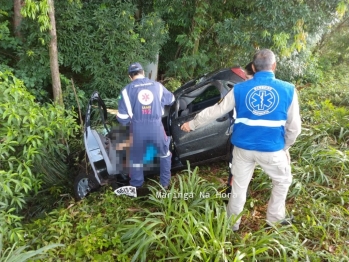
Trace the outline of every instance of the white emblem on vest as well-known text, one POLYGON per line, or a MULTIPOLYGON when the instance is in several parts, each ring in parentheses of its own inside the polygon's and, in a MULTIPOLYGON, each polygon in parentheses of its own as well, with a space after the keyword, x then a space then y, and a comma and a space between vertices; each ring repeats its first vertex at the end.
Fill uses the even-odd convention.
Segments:
POLYGON ((150 105, 153 101, 154 97, 153 93, 149 90, 148 89, 145 89, 141 90, 138 94, 138 101, 143 105, 150 105))
POLYGON ((269 86, 256 86, 249 91, 246 97, 245 103, 247 108, 255 115, 259 116, 268 114, 274 111, 278 105, 279 103, 279 95, 275 89, 269 86))

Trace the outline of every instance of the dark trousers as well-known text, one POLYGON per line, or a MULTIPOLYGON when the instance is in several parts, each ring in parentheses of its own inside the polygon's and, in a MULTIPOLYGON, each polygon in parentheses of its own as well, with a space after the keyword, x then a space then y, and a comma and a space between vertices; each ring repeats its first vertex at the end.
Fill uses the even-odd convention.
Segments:
POLYGON ((149 162, 149 156, 146 155, 148 146, 152 146, 155 148, 156 156, 160 158, 160 184, 166 187, 169 185, 171 176, 170 169, 171 171, 171 154, 169 150, 169 146, 170 140, 167 136, 165 132, 161 121, 146 121, 142 122, 137 122, 132 123, 131 128, 131 135, 133 139, 133 143, 130 152, 130 185, 138 187, 142 186, 144 180, 144 176, 143 171, 145 162, 149 162))

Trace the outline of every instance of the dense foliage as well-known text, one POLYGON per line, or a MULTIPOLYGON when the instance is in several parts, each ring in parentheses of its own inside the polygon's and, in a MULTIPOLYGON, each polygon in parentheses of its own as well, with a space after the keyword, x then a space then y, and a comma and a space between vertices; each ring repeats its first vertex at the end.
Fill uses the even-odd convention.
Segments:
POLYGON ((291 150, 294 177, 287 201, 287 210, 297 221, 291 226, 265 229, 265 214, 271 183, 261 169, 256 170, 242 218, 242 229, 235 234, 229 228, 233 221, 227 220, 224 200, 221 196, 228 173, 226 163, 214 164, 174 175, 171 189, 165 193, 157 184, 150 182, 153 194, 147 200, 115 196, 108 187, 76 203, 70 195, 74 170, 68 170, 67 157, 73 147, 75 165, 82 159, 75 156, 82 148, 81 138, 74 139, 78 130, 76 114, 59 106, 43 103, 51 100, 51 83, 49 61, 46 5, 44 0, 27 0, 20 28, 13 29, 13 1, 0 0, 0 113, 2 118, 0 132, 0 261, 23 261, 46 251, 48 256, 38 261, 282 261, 349 261, 349 205, 348 179, 349 167, 349 136, 348 27, 348 0, 322 1, 305 0, 287 1, 266 0, 212 1, 161 0, 149 1, 131 0, 123 1, 101 0, 55 1, 60 70, 66 109, 78 104, 82 107, 93 89, 97 89, 113 108, 118 91, 127 81, 126 70, 129 63, 137 60, 145 64, 155 60, 159 52, 161 74, 165 73, 170 87, 175 88, 183 81, 216 68, 247 63, 256 48, 271 47, 278 55, 277 76, 297 83, 301 100, 303 127, 301 135, 291 150))
POLYGON ((250 61, 256 49, 270 47, 278 54, 280 61, 278 74, 282 79, 297 80, 306 76, 310 81, 315 74, 311 69, 308 73, 309 59, 314 59, 310 51, 323 35, 331 30, 330 26, 336 24, 345 12, 347 7, 347 2, 339 0, 333 1, 314 1, 310 0, 300 1, 259 0, 245 1, 224 1, 206 0, 202 1, 164 0, 153 1, 152 7, 149 3, 142 3, 145 9, 153 8, 160 13, 169 26, 170 39, 162 50, 160 60, 161 66, 166 72, 186 80, 194 75, 199 75, 211 70, 236 64, 245 65, 250 61))
MULTIPOLYGON (((103 95, 114 98, 128 80, 126 69, 130 62, 139 61, 145 64, 156 61, 159 53, 160 77, 166 76, 169 80, 186 81, 195 76, 220 68, 237 64, 244 65, 248 63, 257 48, 272 48, 278 55, 279 63, 277 75, 282 79, 305 82, 317 82, 320 77, 317 64, 330 66, 333 62, 318 60, 324 52, 330 53, 321 46, 330 38, 337 45, 335 57, 341 52, 341 61, 348 54, 345 46, 348 30, 341 30, 346 26, 348 4, 347 0, 323 1, 272 1, 268 0, 238 1, 217 1, 207 0, 199 1, 171 0, 141 1, 83 0, 77 1, 65 0, 55 2, 60 71, 64 99, 67 106, 76 105, 75 99, 71 99, 73 92, 73 80, 80 101, 84 105, 84 100, 96 89, 103 95), (336 37, 336 32, 340 32, 344 39, 336 37)), ((12 70, 16 77, 20 78, 39 101, 46 101, 52 97, 48 45, 50 40, 47 30, 47 4, 42 0, 26 0, 22 12, 23 16, 20 27, 16 29, 12 27, 14 14, 12 1, 0 0, 0 67, 12 70)))
MULTIPOLYGON (((119 91, 127 82, 127 67, 131 62, 138 61, 145 64, 156 61, 158 53, 167 36, 165 24, 154 12, 135 16, 136 6, 129 1, 98 0, 98 1, 55 1, 59 58, 62 86, 65 98, 73 93, 70 79, 74 80, 78 93, 88 96, 95 90, 107 96, 117 97, 119 91)), ((43 4, 36 1, 27 1, 31 7, 26 7, 20 28, 21 38, 15 37, 10 23, 13 17, 13 3, 4 0, 0 0, 0 31, 1 35, 0 50, 0 67, 10 67, 17 77, 21 78, 38 100, 45 101, 51 97, 51 79, 48 48, 49 36, 47 32, 43 30, 42 21, 45 17, 30 14, 31 10, 39 10, 43 4)))
POLYGON ((227 178, 228 170, 226 163, 215 164, 191 171, 190 169, 174 176, 171 189, 165 192, 158 184, 148 181, 154 194, 147 199, 134 199, 126 197, 116 197, 109 187, 95 193, 77 203, 69 199, 58 208, 47 212, 47 216, 29 223, 25 227, 26 236, 25 242, 30 244, 30 249, 37 249, 52 243, 60 243, 66 246, 49 251, 45 261, 132 261, 201 261, 281 261, 347 261, 349 257, 347 241, 349 234, 348 190, 349 154, 349 93, 347 88, 348 80, 345 76, 328 79, 317 86, 300 86, 301 108, 303 123, 303 131, 297 142, 291 149, 292 164, 294 177, 287 201, 287 213, 295 217, 294 225, 265 229, 265 221, 266 205, 270 194, 271 182, 259 167, 251 183, 247 202, 242 217, 241 231, 234 233, 229 229, 233 221, 227 220, 225 207, 224 182, 227 178))
POLYGON ((23 231, 21 228, 21 219, 18 214, 26 205, 26 200, 29 196, 38 192, 44 182, 52 180, 50 186, 63 183, 67 181, 67 177, 63 177, 64 169, 57 173, 53 171, 55 167, 55 162, 64 161, 67 154, 67 139, 74 137, 77 129, 75 114, 52 104, 42 105, 35 102, 35 97, 28 93, 21 81, 8 72, 0 72, 0 113, 2 117, 2 121, 0 125, 0 135, 1 139, 0 148, 0 187, 2 192, 0 196, 0 233, 12 242, 23 239, 23 231), (56 160, 50 163, 50 159, 56 160))
POLYGON ((77 80, 89 94, 94 90, 98 90, 102 95, 117 97, 119 90, 128 82, 127 73, 127 69, 129 64, 134 61, 142 62, 145 65, 150 62, 154 62, 162 44, 166 38, 167 34, 163 21, 154 13, 145 14, 139 17, 135 17, 136 7, 128 1, 96 0, 92 1, 82 1, 82 3, 73 3, 69 5, 64 1, 57 1, 57 27, 60 34, 58 40, 59 50, 61 54, 61 66, 68 75, 77 76, 77 80))

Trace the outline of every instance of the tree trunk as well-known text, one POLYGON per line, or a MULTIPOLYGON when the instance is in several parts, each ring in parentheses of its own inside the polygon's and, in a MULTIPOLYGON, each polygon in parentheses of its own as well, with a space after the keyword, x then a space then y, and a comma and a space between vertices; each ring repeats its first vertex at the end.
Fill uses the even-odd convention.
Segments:
POLYGON ((20 32, 19 27, 21 23, 22 19, 21 12, 20 14, 22 4, 22 0, 14 0, 14 14, 13 23, 15 35, 20 38, 21 36, 20 32))
POLYGON ((54 6, 54 0, 48 0, 49 10, 50 25, 51 25, 50 33, 51 39, 49 47, 50 59, 50 63, 52 82, 53 94, 54 102, 59 103, 57 104, 63 105, 63 101, 61 85, 60 78, 58 60, 57 40, 56 27, 55 19, 54 6))

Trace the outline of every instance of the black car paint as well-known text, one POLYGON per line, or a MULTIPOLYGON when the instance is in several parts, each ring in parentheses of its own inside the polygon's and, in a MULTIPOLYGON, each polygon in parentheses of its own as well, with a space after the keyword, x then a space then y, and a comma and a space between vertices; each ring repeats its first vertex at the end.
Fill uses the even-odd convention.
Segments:
POLYGON ((245 80, 233 72, 232 68, 226 68, 202 76, 188 82, 174 92, 175 98, 175 102, 172 106, 165 108, 165 113, 163 117, 163 122, 167 135, 172 137, 171 145, 172 159, 172 170, 181 169, 186 167, 186 162, 189 161, 191 165, 197 165, 218 160, 229 160, 231 148, 230 139, 231 134, 230 130, 231 124, 231 115, 228 114, 217 119, 204 127, 188 133, 183 132, 179 127, 184 123, 193 119, 195 115, 205 108, 214 104, 221 98, 225 96, 233 87, 237 83, 245 80), (203 106, 197 110, 185 116, 181 116, 179 107, 180 101, 186 94, 193 93, 203 87, 209 86, 214 86, 220 91, 220 97, 204 101, 203 106))

